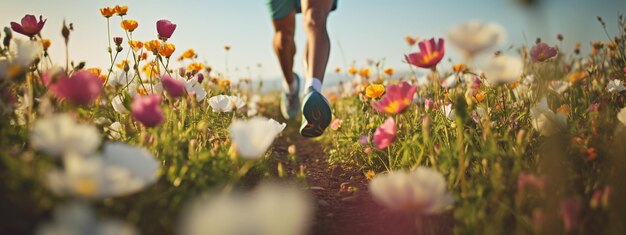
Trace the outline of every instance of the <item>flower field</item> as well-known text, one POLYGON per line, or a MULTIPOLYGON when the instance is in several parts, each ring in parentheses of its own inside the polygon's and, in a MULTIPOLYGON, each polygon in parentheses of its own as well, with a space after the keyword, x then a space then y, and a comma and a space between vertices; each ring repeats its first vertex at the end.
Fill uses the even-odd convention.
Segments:
MULTIPOLYGON (((242 235, 355 234, 626 234, 626 187, 622 170, 626 168, 626 85, 626 18, 617 16, 619 30, 607 29, 604 19, 598 17, 598 24, 607 34, 606 40, 580 44, 570 52, 539 39, 528 45, 515 45, 499 52, 492 49, 506 38, 500 24, 473 21, 460 24, 431 39, 404 38, 411 51, 395 58, 406 62, 408 72, 400 72, 381 61, 369 61, 365 67, 336 68, 333 72, 349 78, 325 93, 333 108, 333 121, 322 137, 310 140, 297 135, 298 122, 279 117, 279 93, 262 94, 249 79, 233 79, 203 63, 191 45, 175 45, 167 41, 177 35, 175 21, 140 22, 133 20, 133 9, 119 5, 98 9, 108 28, 108 67, 89 67, 75 60, 53 61, 48 53, 51 43, 68 45, 74 31, 73 24, 49 25, 45 16, 27 15, 13 22, 0 35, 0 201, 0 234, 209 234, 242 235), (58 27, 65 41, 52 41, 40 32, 45 27, 58 27), (464 61, 447 67, 443 62, 450 50, 464 55, 464 61), (155 38, 135 38, 135 30, 155 30, 155 38), (124 35, 110 35, 113 26, 123 29, 124 35)), ((570 39, 560 34, 555 36, 559 43, 570 39)))

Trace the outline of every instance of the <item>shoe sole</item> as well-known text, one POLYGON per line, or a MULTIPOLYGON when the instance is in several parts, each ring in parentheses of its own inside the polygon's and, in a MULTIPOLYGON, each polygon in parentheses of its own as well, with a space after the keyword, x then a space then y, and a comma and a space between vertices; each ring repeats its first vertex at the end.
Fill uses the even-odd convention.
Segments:
POLYGON ((316 137, 321 136, 326 128, 330 125, 332 117, 331 109, 325 99, 321 94, 317 92, 312 92, 307 100, 302 109, 303 117, 303 121, 300 130, 300 134, 305 137, 316 137))

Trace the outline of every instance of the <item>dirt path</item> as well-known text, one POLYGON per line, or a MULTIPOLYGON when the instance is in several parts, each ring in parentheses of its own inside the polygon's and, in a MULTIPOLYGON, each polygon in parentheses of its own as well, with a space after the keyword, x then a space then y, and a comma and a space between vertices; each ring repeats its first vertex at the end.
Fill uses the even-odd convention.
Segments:
POLYGON ((319 142, 302 137, 288 128, 281 137, 276 140, 272 150, 279 156, 279 160, 284 166, 286 172, 291 175, 299 172, 303 168, 308 182, 317 202, 315 221, 310 235, 349 235, 353 234, 364 235, 397 235, 414 234, 413 223, 411 217, 390 212, 375 203, 369 194, 367 187, 367 181, 361 172, 355 169, 342 169, 337 166, 330 166, 327 162, 323 147, 319 142), (297 163, 287 161, 288 145, 296 145, 297 163), (357 188, 356 192, 349 192, 348 187, 357 188))

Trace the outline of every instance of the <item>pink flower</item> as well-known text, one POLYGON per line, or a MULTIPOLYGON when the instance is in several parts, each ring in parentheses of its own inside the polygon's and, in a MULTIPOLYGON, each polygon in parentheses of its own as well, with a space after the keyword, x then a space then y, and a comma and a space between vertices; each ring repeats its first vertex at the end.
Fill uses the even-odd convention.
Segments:
POLYGON ((177 25, 172 23, 171 21, 162 19, 162 20, 157 21, 157 29, 159 38, 165 40, 169 39, 172 35, 175 30, 177 25))
POLYGON ((165 73, 162 77, 162 83, 163 87, 168 94, 170 96, 174 98, 180 97, 184 95, 185 95, 185 85, 183 81, 175 79, 170 76, 166 74, 165 73))
POLYGON ((434 101, 431 99, 426 99, 424 103, 424 106, 426 111, 430 111, 430 110, 434 109, 434 101))
POLYGON ((160 106, 161 102, 161 96, 154 94, 150 95, 144 96, 136 96, 131 104, 132 116, 138 121, 142 124, 147 127, 152 127, 156 126, 160 124, 164 121, 164 115, 162 110, 160 106))
POLYGON ((565 198, 561 203, 560 209, 564 225, 565 232, 569 232, 575 229, 575 227, 578 223, 578 217, 581 210, 581 206, 579 202, 576 198, 565 198))
POLYGON ((518 190, 523 191, 530 186, 535 187, 541 190, 545 187, 547 181, 547 177, 545 176, 540 176, 532 174, 520 173, 518 177, 517 184, 518 190))
POLYGON ((534 62, 542 62, 551 58, 557 55, 557 49, 553 47, 548 46, 546 43, 541 42, 537 44, 530 50, 531 60, 534 62))
POLYGON ((395 114, 400 112, 410 105, 414 95, 417 89, 417 86, 411 85, 405 81, 398 85, 391 85, 387 86, 385 96, 377 102, 372 103, 372 106, 375 110, 389 114, 395 114))
POLYGON ((367 135, 361 135, 359 139, 359 143, 364 146, 369 144, 370 140, 369 141, 369 136, 367 135))
POLYGON ((419 46, 420 50, 419 52, 409 54, 404 56, 407 62, 418 67, 430 69, 434 69, 436 66, 442 59, 445 53, 444 41, 441 37, 436 44, 434 37, 429 40, 424 40, 419 42, 419 46))
POLYGON ((330 126, 332 130, 337 130, 341 127, 342 121, 341 119, 335 118, 332 122, 330 126))
POLYGON ((21 25, 15 22, 11 22, 11 29, 16 32, 32 38, 36 35, 40 33, 40 32, 44 26, 47 19, 45 20, 44 21, 41 15, 38 22, 36 18, 34 15, 25 15, 21 20, 21 25))
POLYGON ((394 140, 397 132, 395 120, 394 121, 393 117, 390 117, 386 119, 386 120, 381 126, 377 128, 374 134, 373 139, 374 144, 377 149, 381 150, 387 148, 394 140))
POLYGON ((74 73, 69 77, 63 73, 56 78, 56 83, 51 83, 51 74, 47 73, 43 77, 44 84, 48 87, 50 92, 56 97, 78 105, 88 105, 93 103, 99 97, 102 92, 102 80, 92 73, 84 70, 81 70, 74 73))

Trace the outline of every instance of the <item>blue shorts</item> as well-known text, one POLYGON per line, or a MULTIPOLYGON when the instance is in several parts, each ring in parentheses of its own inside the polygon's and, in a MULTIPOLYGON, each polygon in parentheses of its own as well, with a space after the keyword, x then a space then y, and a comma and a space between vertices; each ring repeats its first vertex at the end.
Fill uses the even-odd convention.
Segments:
MULTIPOLYGON (((301 0, 265 0, 269 8, 270 13, 273 19, 276 20, 281 19, 285 17, 294 9, 295 9, 297 13, 301 13, 301 0)), ((337 0, 334 0, 332 5, 331 12, 337 8, 337 0)))

